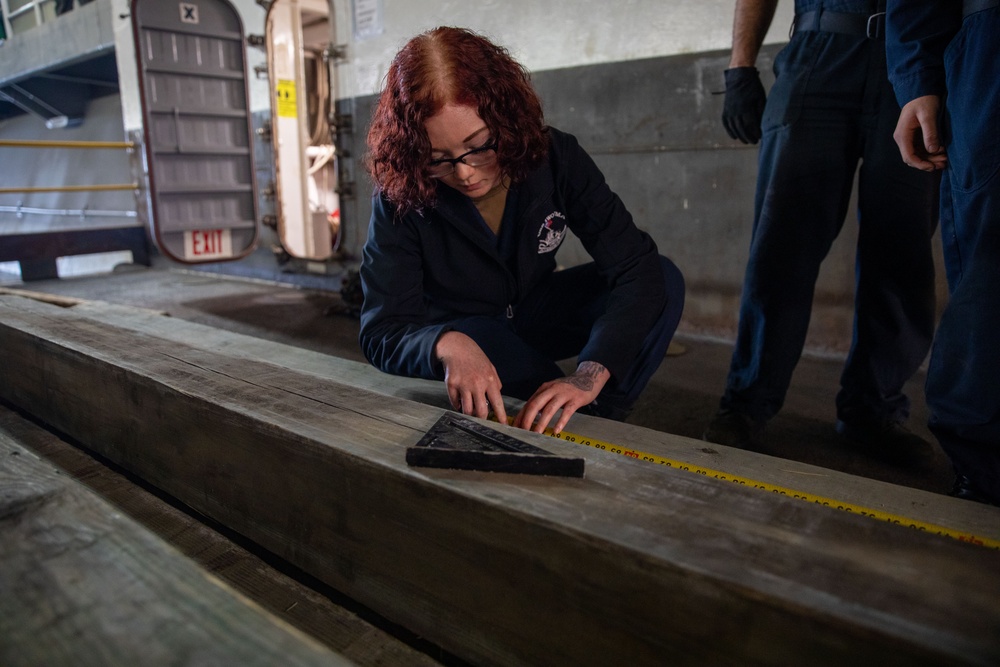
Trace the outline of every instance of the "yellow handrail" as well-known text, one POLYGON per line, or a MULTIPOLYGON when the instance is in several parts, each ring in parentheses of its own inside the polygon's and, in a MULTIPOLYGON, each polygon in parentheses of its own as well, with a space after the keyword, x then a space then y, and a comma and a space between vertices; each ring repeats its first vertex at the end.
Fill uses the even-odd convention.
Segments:
POLYGON ((135 147, 134 142, 90 141, 59 141, 37 140, 0 140, 0 147, 22 147, 45 148, 74 148, 111 149, 131 149, 135 147))
POLYGON ((115 184, 93 185, 70 186, 35 187, 13 188, 0 188, 0 194, 27 193, 56 192, 76 192, 99 191, 116 191, 133 190, 138 189, 139 185, 135 183, 130 184, 115 184))

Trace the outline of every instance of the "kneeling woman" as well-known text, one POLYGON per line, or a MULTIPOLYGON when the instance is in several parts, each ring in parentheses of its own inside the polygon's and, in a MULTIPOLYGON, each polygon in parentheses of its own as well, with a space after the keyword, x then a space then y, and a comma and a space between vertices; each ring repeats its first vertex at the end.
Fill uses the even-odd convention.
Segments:
POLYGON ((661 362, 678 323, 683 305, 683 278, 672 262, 659 255, 653 239, 636 227, 630 214, 574 137, 544 124, 541 106, 527 73, 503 48, 468 30, 442 27, 410 40, 392 61, 369 131, 367 165, 376 187, 361 273, 364 295, 359 342, 369 362, 387 373, 444 380, 451 405, 465 414, 486 418, 491 409, 501 422, 507 419, 502 394, 526 400, 513 423, 541 433, 559 414, 552 428, 559 433, 576 410, 623 421, 661 362), (595 261, 559 271, 554 256, 569 230, 577 236, 595 261), (577 370, 567 377, 555 362, 576 356, 577 370))

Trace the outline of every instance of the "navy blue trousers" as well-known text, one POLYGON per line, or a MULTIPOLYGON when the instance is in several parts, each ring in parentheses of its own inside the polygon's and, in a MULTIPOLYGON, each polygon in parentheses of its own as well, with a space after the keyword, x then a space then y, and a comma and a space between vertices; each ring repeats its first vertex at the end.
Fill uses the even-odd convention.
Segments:
POLYGON ((838 417, 847 421, 900 422, 909 415, 909 401, 902 391, 904 383, 918 370, 929 350, 935 323, 935 282, 931 240, 937 222, 937 177, 904 166, 892 136, 900 110, 886 75, 884 43, 846 35, 813 32, 796 34, 775 60, 776 81, 770 92, 764 115, 752 238, 741 302, 737 339, 721 405, 761 421, 772 418, 782 406, 808 330, 819 267, 841 229, 848 210, 856 171, 858 176, 857 213, 859 227, 856 257, 853 337, 836 402, 838 417))
POLYGON ((1000 33, 1000 7, 969 16, 945 53, 948 92, 946 145, 949 161, 942 184, 942 237, 951 298, 942 315, 932 353, 926 388, 931 417, 929 426, 960 472, 970 477, 977 488, 1000 504, 1000 129, 1000 60, 997 56, 997 37, 1000 33))
MULTIPOLYGON (((610 291, 605 279, 600 276, 595 264, 589 263, 558 271, 519 303, 513 318, 480 316, 464 318, 451 323, 453 329, 469 335, 482 348, 497 370, 506 395, 526 400, 544 383, 565 375, 556 362, 577 356, 588 341, 595 322, 606 310, 610 291)), ((667 296, 667 304, 653 327, 645 336, 641 351, 632 366, 622 377, 612 378, 599 395, 598 402, 621 411, 629 410, 661 363, 681 317, 684 300, 684 282, 681 272, 669 259, 660 256, 667 296)))

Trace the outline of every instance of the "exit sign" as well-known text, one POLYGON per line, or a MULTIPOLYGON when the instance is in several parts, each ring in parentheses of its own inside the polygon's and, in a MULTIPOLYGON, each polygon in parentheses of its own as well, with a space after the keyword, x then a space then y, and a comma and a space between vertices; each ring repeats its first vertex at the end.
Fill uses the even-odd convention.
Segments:
POLYGON ((189 261, 199 261, 217 259, 230 259, 233 255, 231 229, 216 229, 214 230, 192 230, 184 232, 185 259, 189 261))

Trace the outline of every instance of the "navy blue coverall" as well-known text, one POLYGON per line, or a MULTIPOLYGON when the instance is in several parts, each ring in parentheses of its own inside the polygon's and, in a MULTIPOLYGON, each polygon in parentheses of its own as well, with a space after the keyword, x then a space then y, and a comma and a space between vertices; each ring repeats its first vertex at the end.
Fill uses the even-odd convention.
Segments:
POLYGON ((926 388, 931 417, 930 427, 960 474, 970 478, 975 489, 995 504, 1000 504, 1000 7, 996 2, 945 0, 910 0, 888 3, 888 49, 891 77, 900 105, 925 95, 939 95, 945 100, 944 139, 948 160, 942 181, 941 226, 950 296, 940 322, 931 357, 926 388))
POLYGON ((394 206, 377 191, 360 271, 365 298, 361 316, 360 344, 368 360, 384 372, 407 376, 443 380, 445 371, 434 355, 434 344, 444 332, 456 329, 476 341, 497 370, 504 394, 527 400, 543 383, 564 376, 556 361, 578 356, 579 361, 598 361, 612 376, 597 399, 596 415, 623 419, 661 362, 683 311, 684 285, 681 273, 671 261, 659 255, 651 236, 638 229, 618 196, 608 186, 599 169, 573 136, 549 127, 550 145, 547 159, 522 182, 510 187, 499 237, 491 232, 470 199, 445 185, 438 184, 438 202, 433 208, 399 217, 394 206), (595 262, 557 271, 556 252, 570 230, 579 238, 595 262))
POLYGON ((836 402, 838 418, 846 422, 899 423, 909 416, 909 401, 901 389, 925 359, 931 343, 935 317, 935 283, 931 238, 936 228, 936 177, 903 166, 892 137, 899 111, 887 74, 879 3, 860 0, 796 1, 797 29, 773 62, 776 78, 764 110, 752 239, 742 295, 737 339, 721 407, 764 423, 780 410, 806 337, 818 271, 845 219, 859 160, 855 311, 853 337, 836 402), (798 19, 817 9, 859 15, 860 33, 832 32, 798 19))

